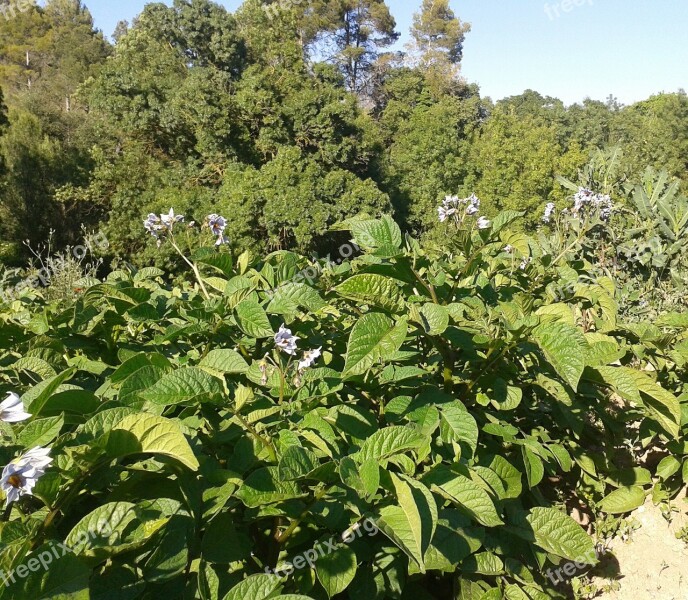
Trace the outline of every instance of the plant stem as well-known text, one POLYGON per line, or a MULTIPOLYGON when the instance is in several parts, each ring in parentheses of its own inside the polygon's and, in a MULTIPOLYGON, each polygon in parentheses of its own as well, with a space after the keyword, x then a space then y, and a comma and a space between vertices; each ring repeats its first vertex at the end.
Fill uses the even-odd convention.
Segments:
POLYGON ((210 300, 211 298, 206 288, 199 270, 197 265, 192 261, 188 259, 176 243, 173 237, 170 242, 177 252, 192 270, 199 284, 203 294, 206 300, 210 300))
POLYGON ((314 505, 322 499, 327 494, 331 487, 324 487, 316 493, 314 499, 298 518, 293 520, 289 527, 281 534, 274 537, 278 544, 284 544, 293 534, 298 527, 309 514, 314 505))
POLYGON ((278 463, 276 450, 271 442, 259 434, 255 429, 244 417, 237 413, 234 415, 249 432, 263 445, 268 452, 273 463, 278 463))

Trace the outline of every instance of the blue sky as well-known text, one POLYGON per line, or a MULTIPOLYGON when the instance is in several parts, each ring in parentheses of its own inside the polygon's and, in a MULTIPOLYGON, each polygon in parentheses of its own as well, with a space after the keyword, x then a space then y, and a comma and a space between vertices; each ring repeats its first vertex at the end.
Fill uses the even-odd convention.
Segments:
MULTIPOLYGON (((572 103, 588 97, 603 100, 612 94, 625 104, 644 99, 657 92, 674 92, 681 88, 688 88, 688 0, 512 0, 453 0, 452 6, 459 17, 473 25, 464 51, 463 74, 468 80, 479 84, 483 94, 496 99, 519 93, 530 88, 572 103)), ((96 25, 109 36, 119 19, 131 20, 146 4, 145 0, 84 0, 96 19, 96 25)), ((388 0, 405 42, 414 13, 422 0, 388 0)), ((225 0, 219 3, 234 11, 242 0, 225 0)))

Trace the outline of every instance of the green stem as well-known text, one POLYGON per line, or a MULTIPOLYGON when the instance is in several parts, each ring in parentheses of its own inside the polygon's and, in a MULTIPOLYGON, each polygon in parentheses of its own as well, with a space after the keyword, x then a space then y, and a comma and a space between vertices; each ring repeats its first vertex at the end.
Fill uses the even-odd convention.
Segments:
POLYGON ((423 280, 419 273, 412 267, 411 269, 414 275, 419 282, 426 290, 429 294, 435 304, 440 304, 434 287, 430 284, 426 284, 423 280))
POLYGON ((276 450, 271 442, 259 434, 255 429, 244 417, 237 413, 235 413, 235 416, 241 423, 264 447, 268 451, 270 458, 273 463, 278 463, 276 450))
POLYGON ((197 265, 186 257, 173 238, 171 238, 171 243, 177 252, 192 270, 199 284, 203 294, 206 300, 210 300, 211 298, 206 288, 199 270, 197 265))
POLYGON ((275 539, 280 545, 285 543, 293 534, 306 517, 309 515, 312 508, 318 502, 330 491, 330 487, 325 487, 316 493, 314 499, 298 518, 293 520, 287 529, 281 534, 275 536, 275 539))

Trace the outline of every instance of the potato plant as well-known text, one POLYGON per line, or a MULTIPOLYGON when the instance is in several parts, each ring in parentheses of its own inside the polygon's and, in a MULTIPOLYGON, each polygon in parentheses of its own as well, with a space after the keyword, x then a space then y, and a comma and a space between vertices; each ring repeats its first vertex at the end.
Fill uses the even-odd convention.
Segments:
MULTIPOLYGON (((40 293, 3 307, 0 325, 1 388, 20 397, 23 405, 6 404, 19 421, 2 422, 1 458, 6 505, 0 526, 0 598, 264 600, 388 599, 537 600, 564 597, 547 574, 572 560, 584 570, 595 565, 595 538, 570 516, 574 506, 618 516, 642 504, 653 483, 652 473, 634 460, 644 447, 673 445, 671 465, 664 464, 665 479, 688 474, 680 430, 688 420, 675 393, 682 386, 674 365, 686 363, 685 320, 678 314, 664 323, 627 325, 618 318, 615 283, 570 252, 509 229, 523 214, 509 211, 491 220, 447 221, 441 246, 405 237, 392 219, 356 218, 341 225, 353 242, 329 261, 313 261, 287 251, 255 260, 245 253, 234 260, 218 230, 218 244, 183 257, 192 274, 187 285, 174 287, 159 268, 112 271, 105 281, 84 280, 79 298, 69 306, 44 301, 40 293)), ((146 228, 168 244, 159 218, 152 214, 146 228)))

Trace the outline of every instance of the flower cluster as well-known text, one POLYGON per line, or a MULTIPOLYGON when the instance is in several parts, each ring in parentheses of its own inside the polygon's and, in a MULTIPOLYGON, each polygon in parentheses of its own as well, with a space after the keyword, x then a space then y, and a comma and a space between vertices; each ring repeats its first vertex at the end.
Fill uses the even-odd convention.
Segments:
MULTIPOLYGON (((474 193, 470 197, 461 199, 457 196, 446 196, 442 204, 438 209, 439 218, 440 222, 445 222, 453 217, 457 224, 461 224, 466 216, 474 216, 479 213, 481 201, 474 193)), ((491 226, 491 222, 485 217, 478 217, 477 224, 479 229, 486 229, 491 226)))
MULTIPOLYGON (((291 330, 283 324, 275 335, 274 340, 275 345, 278 350, 291 356, 295 356, 297 351, 297 342, 299 338, 292 334, 291 330)), ((316 348, 316 349, 305 351, 301 360, 298 361, 297 370, 294 380, 296 385, 300 385, 300 374, 305 370, 313 366, 318 359, 322 354, 322 348, 316 348)), ((263 374, 263 383, 267 383, 267 362, 265 359, 260 367, 263 374)))
POLYGON ((184 221, 184 216, 176 215, 173 208, 171 208, 168 214, 162 214, 159 216, 154 213, 150 213, 144 223, 144 227, 155 239, 159 240, 160 236, 165 233, 171 233, 175 224, 179 223, 184 221))
POLYGON ((0 488, 5 493, 7 506, 16 501, 23 495, 31 495, 38 480, 44 473, 53 460, 49 455, 51 449, 38 446, 27 452, 19 458, 14 460, 4 468, 0 480, 0 488))
MULTIPOLYGON (((290 329, 283 324, 274 337, 275 346, 281 351, 292 356, 296 355, 298 337, 293 335, 290 329)), ((299 370, 301 371, 312 366, 321 355, 321 347, 316 349, 304 352, 303 358, 299 361, 298 366, 299 370)))
POLYGON ((217 239, 216 246, 229 243, 229 239, 223 234, 226 228, 227 222, 225 218, 216 214, 210 214, 206 219, 206 223, 211 232, 217 239))
POLYGON ((610 217, 613 211, 614 207, 610 196, 596 193, 586 188, 581 187, 574 197, 574 205, 572 211, 575 217, 585 213, 587 209, 599 211, 599 215, 601 219, 606 220, 610 217))
MULTIPOLYGON (((162 214, 158 216, 154 213, 150 213, 144 222, 144 227, 158 242, 159 247, 161 243, 160 238, 165 234, 171 234, 175 224, 184 222, 185 217, 181 215, 176 215, 172 207, 168 214, 162 214)), ((222 216, 214 213, 207 216, 205 222, 204 226, 208 228, 212 235, 217 237, 216 246, 229 243, 229 239, 224 234, 227 224, 227 220, 222 216)), ((196 222, 191 222, 188 227, 193 227, 196 222)))

